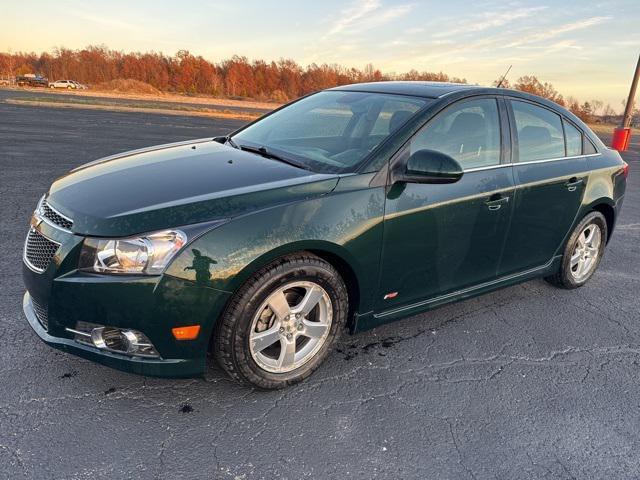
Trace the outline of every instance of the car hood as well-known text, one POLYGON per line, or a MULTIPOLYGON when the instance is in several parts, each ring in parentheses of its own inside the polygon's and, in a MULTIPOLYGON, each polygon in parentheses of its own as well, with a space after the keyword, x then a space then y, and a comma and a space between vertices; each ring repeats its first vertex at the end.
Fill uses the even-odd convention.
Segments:
POLYGON ((47 202, 61 213, 73 219, 73 233, 100 236, 123 236, 233 217, 250 211, 329 193, 338 182, 338 175, 318 174, 251 153, 238 150, 208 139, 157 146, 107 157, 82 166, 59 178, 53 183, 47 196, 47 202))

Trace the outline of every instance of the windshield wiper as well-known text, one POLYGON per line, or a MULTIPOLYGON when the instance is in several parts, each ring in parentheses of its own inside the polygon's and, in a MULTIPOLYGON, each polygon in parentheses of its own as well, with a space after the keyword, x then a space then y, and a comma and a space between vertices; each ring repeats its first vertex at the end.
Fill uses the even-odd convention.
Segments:
POLYGON ((241 149, 240 148, 232 138, 230 133, 229 135, 224 136, 225 144, 230 144, 233 148, 237 149, 241 149))
POLYGON ((236 148, 263 156, 263 157, 276 160, 301 169, 310 170, 309 167, 299 162, 280 156, 269 151, 264 146, 256 147, 245 145, 238 145, 236 148))

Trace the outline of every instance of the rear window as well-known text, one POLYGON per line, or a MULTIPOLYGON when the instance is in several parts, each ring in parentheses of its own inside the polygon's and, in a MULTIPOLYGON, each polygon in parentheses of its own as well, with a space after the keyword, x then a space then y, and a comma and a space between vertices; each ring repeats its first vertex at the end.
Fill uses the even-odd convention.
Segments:
POLYGON ((511 101, 515 119, 518 141, 519 161, 524 162, 560 158, 565 156, 565 145, 561 117, 546 108, 539 107, 527 102, 511 101))

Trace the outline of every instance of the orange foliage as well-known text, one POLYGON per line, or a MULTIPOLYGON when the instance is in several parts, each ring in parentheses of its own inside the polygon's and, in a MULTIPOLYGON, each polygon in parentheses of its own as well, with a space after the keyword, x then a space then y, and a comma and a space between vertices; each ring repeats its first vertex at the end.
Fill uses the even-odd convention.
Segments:
POLYGON ((401 75, 385 75, 370 64, 363 69, 349 68, 334 64, 311 65, 304 67, 289 59, 267 62, 260 60, 250 61, 244 56, 235 56, 214 64, 183 49, 173 57, 154 52, 140 53, 127 53, 111 50, 104 46, 90 46, 82 50, 56 49, 51 53, 0 53, 0 75, 15 75, 29 73, 38 73, 52 80, 71 79, 92 85, 103 84, 119 79, 131 79, 148 84, 160 91, 233 97, 245 97, 283 102, 311 92, 343 84, 389 80, 432 80, 465 82, 464 79, 451 78, 442 72, 438 73, 412 71, 401 75))

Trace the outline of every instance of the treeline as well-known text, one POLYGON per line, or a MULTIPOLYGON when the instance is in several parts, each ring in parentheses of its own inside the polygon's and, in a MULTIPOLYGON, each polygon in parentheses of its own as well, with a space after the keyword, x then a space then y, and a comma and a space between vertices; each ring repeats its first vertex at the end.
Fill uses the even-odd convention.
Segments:
MULTIPOLYGON (((245 57, 237 56, 215 63, 182 49, 174 57, 155 52, 145 53, 126 53, 109 49, 104 46, 90 46, 82 50, 56 49, 51 53, 0 53, 0 75, 42 74, 52 81, 58 79, 71 79, 92 85, 108 82, 118 79, 132 79, 146 83, 161 91, 189 94, 201 94, 234 98, 238 97, 285 102, 311 92, 343 84, 389 80, 418 80, 466 83, 466 79, 451 77, 447 74, 413 70, 400 74, 386 74, 369 64, 364 69, 348 68, 335 64, 312 64, 304 67, 289 59, 268 62, 261 60, 250 61, 245 57)), ((510 85, 506 79, 502 86, 529 92, 552 100, 568 108, 585 121, 590 121, 594 115, 600 114, 606 117, 615 114, 610 105, 604 106, 601 101, 593 100, 580 103, 572 97, 564 98, 551 84, 541 82, 534 76, 522 76, 510 85)))
POLYGON ((401 75, 386 75, 369 64, 364 69, 348 68, 334 64, 311 65, 304 67, 290 59, 268 62, 261 60, 249 61, 246 57, 236 56, 218 63, 212 63, 200 56, 196 56, 185 50, 181 50, 174 56, 168 56, 161 53, 125 53, 100 46, 90 46, 81 50, 55 49, 53 53, 0 53, 0 74, 11 75, 22 75, 28 73, 40 74, 52 80, 61 79, 72 79, 88 84, 98 84, 120 78, 133 79, 147 83, 159 90, 167 92, 250 98, 283 102, 317 90, 344 84, 394 79, 466 82, 464 79, 452 78, 443 73, 419 72, 414 70, 401 75))
MULTIPOLYGON (((551 100, 568 109, 577 116, 586 122, 592 121, 594 116, 600 114, 605 118, 614 116, 615 112, 610 105, 604 105, 602 101, 598 100, 585 101, 581 103, 573 97, 567 97, 566 99, 548 82, 541 82, 536 76, 521 76, 517 81, 512 84, 507 80, 502 81, 501 86, 505 88, 511 88, 540 96, 551 100)), ((496 80, 493 85, 497 85, 500 81, 496 80)))

